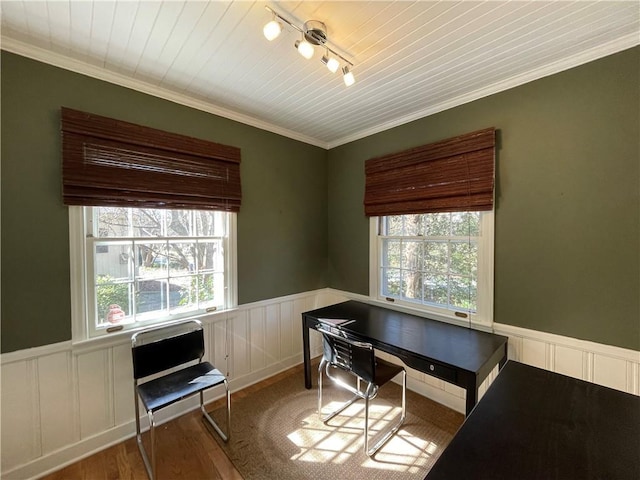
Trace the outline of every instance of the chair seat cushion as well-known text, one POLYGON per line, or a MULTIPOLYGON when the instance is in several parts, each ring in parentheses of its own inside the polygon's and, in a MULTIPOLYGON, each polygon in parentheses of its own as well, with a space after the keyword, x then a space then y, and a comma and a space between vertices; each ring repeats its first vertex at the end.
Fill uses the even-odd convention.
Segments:
POLYGON ((189 396, 224 382, 225 376, 209 362, 202 362, 195 365, 181 369, 175 372, 138 385, 137 390, 140 397, 147 411, 154 411, 160 409, 189 396))
POLYGON ((404 370, 403 366, 396 365, 386 361, 378 357, 375 358, 376 364, 376 372, 375 385, 382 386, 404 370))

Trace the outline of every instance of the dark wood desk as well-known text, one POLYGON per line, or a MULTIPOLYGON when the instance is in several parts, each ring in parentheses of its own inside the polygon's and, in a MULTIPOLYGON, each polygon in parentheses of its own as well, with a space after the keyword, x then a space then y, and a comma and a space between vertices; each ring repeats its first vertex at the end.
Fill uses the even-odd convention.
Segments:
POLYGON ((466 409, 467 415, 477 403, 477 388, 498 363, 502 367, 507 359, 507 337, 458 326, 430 319, 356 301, 348 301, 334 305, 303 313, 303 346, 305 385, 307 389, 311 388, 311 373, 309 329, 317 329, 320 318, 343 319, 355 320, 339 327, 359 340, 369 342, 377 349, 398 357, 408 366, 466 389, 466 409))
POLYGON ((640 480, 640 397, 512 361, 509 361, 472 412, 426 477, 429 480, 445 480, 471 478, 478 480, 523 479, 597 479, 640 480))

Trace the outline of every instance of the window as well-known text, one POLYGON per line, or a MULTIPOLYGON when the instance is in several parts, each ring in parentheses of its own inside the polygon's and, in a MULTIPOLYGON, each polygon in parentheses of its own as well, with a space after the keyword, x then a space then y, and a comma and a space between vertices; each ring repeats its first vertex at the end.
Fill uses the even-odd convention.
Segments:
POLYGON ((239 148, 61 107, 63 203, 69 206, 73 340, 77 341, 118 331, 229 308, 237 304, 235 282, 236 259, 235 254, 236 213, 241 206, 240 153, 239 148))
POLYGON ((495 170, 495 128, 491 127, 406 150, 370 159, 365 162, 365 215, 370 216, 370 295, 374 298, 420 309, 445 319, 462 318, 471 323, 491 325, 493 316, 494 198, 495 170))
POLYGON ((229 308, 235 305, 234 271, 235 259, 235 213, 217 211, 181 210, 115 207, 70 207, 72 231, 79 248, 72 247, 82 278, 73 280, 76 297, 74 305, 78 305, 75 338, 95 337, 114 331, 138 327, 229 308))
POLYGON ((374 253, 371 269, 372 295, 378 299, 416 308, 447 318, 464 318, 478 324, 490 324, 492 320, 493 296, 493 212, 454 212, 399 215, 372 218, 372 229, 371 249, 374 253))

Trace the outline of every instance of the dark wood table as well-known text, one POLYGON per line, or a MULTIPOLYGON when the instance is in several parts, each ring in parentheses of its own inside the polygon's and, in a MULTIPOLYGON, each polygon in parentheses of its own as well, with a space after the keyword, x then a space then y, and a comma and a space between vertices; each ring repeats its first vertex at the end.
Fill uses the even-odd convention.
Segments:
POLYGON ((311 373, 309 329, 317 329, 321 318, 354 320, 339 327, 358 340, 370 343, 377 349, 398 357, 408 366, 466 389, 466 409, 467 415, 476 404, 478 387, 496 365, 503 366, 507 359, 507 337, 458 326, 434 320, 356 301, 348 301, 308 312, 302 313, 303 331, 303 349, 305 380, 305 388, 311 388, 311 373))
POLYGON ((599 479, 640 480, 640 397, 512 361, 509 361, 450 443, 427 476, 427 480, 445 480, 471 478, 478 480, 546 479, 599 479))

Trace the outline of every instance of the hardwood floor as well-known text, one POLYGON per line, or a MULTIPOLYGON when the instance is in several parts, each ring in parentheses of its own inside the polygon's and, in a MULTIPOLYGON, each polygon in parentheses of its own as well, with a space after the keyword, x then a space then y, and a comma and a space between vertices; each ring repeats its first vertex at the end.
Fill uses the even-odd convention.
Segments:
MULTIPOLYGON (((188 480, 242 480, 242 477, 213 438, 198 409, 171 421, 156 427, 157 467, 159 480, 181 479, 188 480)), ((99 452, 42 478, 42 480, 143 480, 148 479, 135 437, 99 452)), ((232 413, 234 400, 250 395, 288 375, 301 375, 303 365, 300 365, 232 394, 232 413)), ((218 400, 207 405, 207 409, 211 410, 223 405, 224 400, 218 400)), ((144 434, 145 446, 148 434, 144 434)))

